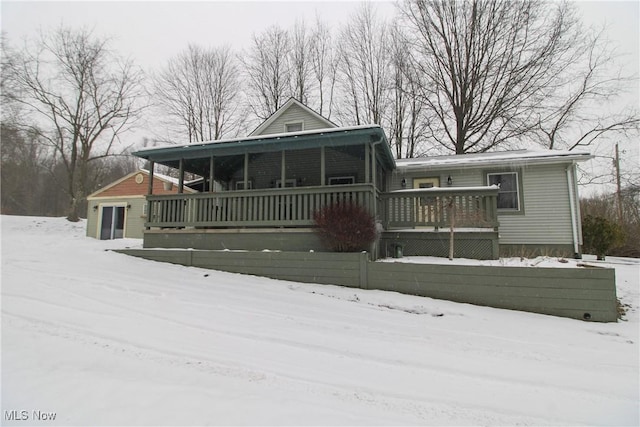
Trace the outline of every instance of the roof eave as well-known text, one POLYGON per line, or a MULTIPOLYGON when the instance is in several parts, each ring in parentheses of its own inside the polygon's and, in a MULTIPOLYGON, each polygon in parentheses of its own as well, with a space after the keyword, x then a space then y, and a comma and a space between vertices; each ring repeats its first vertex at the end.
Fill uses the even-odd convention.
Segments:
POLYGON ((556 164, 588 161, 596 157, 588 153, 579 153, 579 154, 544 157, 508 158, 501 158, 485 160, 486 159, 469 159, 462 162, 455 162, 439 164, 429 164, 428 162, 415 164, 404 164, 400 162, 396 164, 398 170, 403 170, 426 169, 433 170, 445 170, 462 167, 470 169, 475 168, 481 168, 495 166, 503 166, 507 164, 515 166, 530 165, 556 164))

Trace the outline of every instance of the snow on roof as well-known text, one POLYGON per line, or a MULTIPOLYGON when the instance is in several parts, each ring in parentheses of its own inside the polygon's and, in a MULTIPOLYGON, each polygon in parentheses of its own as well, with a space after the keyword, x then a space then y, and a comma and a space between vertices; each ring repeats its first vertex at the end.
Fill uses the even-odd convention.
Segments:
MULTIPOLYGON (((176 145, 172 144, 167 144, 151 148, 153 150, 158 149, 192 147, 206 146, 212 144, 221 144, 240 143, 246 141, 258 140, 277 139, 285 137, 292 137, 304 135, 334 133, 362 129, 380 129, 381 127, 376 124, 367 124, 365 125, 361 125, 341 127, 309 130, 294 132, 286 132, 273 134, 249 136, 245 137, 198 142, 193 143, 176 145)), ((148 152, 149 149, 143 150, 148 152)))
POLYGON ((416 188, 403 189, 391 191, 393 193, 457 193, 471 191, 494 190, 498 189, 500 187, 497 185, 491 185, 487 186, 479 186, 457 187, 440 187, 420 188, 414 189, 416 188))
MULTIPOLYGON (((158 178, 160 179, 171 183, 177 185, 179 184, 179 179, 167 175, 161 174, 159 173, 154 171, 154 178, 158 178)), ((146 173, 149 174, 149 171, 146 169, 142 169, 140 170, 146 173)))
POLYGON ((408 159, 398 159, 396 162, 398 169, 427 168, 466 167, 484 166, 490 164, 503 164, 506 162, 513 164, 546 163, 557 163, 575 161, 584 161, 593 158, 591 154, 586 152, 551 150, 537 150, 525 149, 523 150, 455 155, 440 156, 408 159))

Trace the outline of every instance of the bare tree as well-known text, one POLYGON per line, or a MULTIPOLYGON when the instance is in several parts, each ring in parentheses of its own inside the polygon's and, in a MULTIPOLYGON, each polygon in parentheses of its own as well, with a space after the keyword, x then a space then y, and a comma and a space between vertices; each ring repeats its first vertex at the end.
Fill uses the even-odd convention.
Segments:
POLYGON ((533 0, 512 1, 499 1, 477 0, 461 2, 447 1, 407 0, 401 8, 413 39, 412 59, 417 69, 425 78, 424 86, 420 88, 421 98, 434 116, 430 124, 434 140, 454 153, 482 152, 517 139, 535 129, 538 110, 542 102, 546 88, 553 84, 554 77, 563 68, 572 40, 576 21, 566 3, 546 3, 533 0))
POLYGON ((430 148, 427 143, 429 134, 428 118, 425 114, 426 107, 419 98, 417 88, 422 87, 420 76, 415 70, 408 59, 410 46, 398 24, 390 26, 389 36, 389 45, 391 74, 389 89, 391 97, 390 101, 391 107, 389 113, 389 141, 395 152, 396 158, 411 158, 423 155, 430 148))
POLYGON ((362 124, 373 123, 383 125, 383 119, 389 104, 388 99, 389 58, 387 54, 388 45, 386 24, 377 17, 370 3, 364 3, 342 30, 338 44, 339 54, 339 73, 343 99, 340 114, 345 123, 362 124))
POLYGON ((564 148, 569 150, 582 146, 588 146, 606 136, 613 135, 637 135, 640 128, 640 118, 636 109, 630 108, 614 111, 609 108, 612 100, 617 100, 627 89, 628 84, 637 82, 637 77, 625 75, 622 69, 616 65, 619 56, 616 50, 604 37, 604 28, 597 31, 578 28, 574 35, 572 43, 573 48, 565 60, 566 67, 562 73, 558 73, 556 81, 548 87, 545 93, 544 108, 539 112, 538 131, 542 145, 550 149, 564 148))
POLYGON ((21 52, 16 55, 15 61, 7 71, 13 84, 19 91, 11 95, 13 101, 22 105, 24 110, 19 124, 32 132, 52 150, 55 162, 63 164, 65 181, 64 187, 70 199, 67 218, 71 221, 78 221, 80 207, 88 192, 86 185, 90 164, 113 154, 120 136, 136 119, 140 110, 135 104, 140 91, 141 74, 130 61, 124 61, 109 51, 107 40, 94 36, 90 31, 60 28, 54 31, 42 34, 34 44, 27 44, 21 52))
POLYGON ((189 142, 213 140, 219 139, 229 134, 236 136, 239 122, 237 111, 237 105, 240 89, 236 60, 229 46, 207 49, 194 45, 189 45, 187 49, 169 60, 167 66, 154 78, 155 94, 157 101, 167 114, 180 124, 180 133, 188 136, 189 142))
POLYGON ((269 27, 263 34, 254 34, 252 46, 241 59, 245 72, 248 100, 250 106, 257 117, 262 120, 266 119, 285 103, 288 98, 293 95, 290 88, 291 76, 291 67, 289 57, 291 45, 288 33, 277 25, 269 27))
POLYGON ((316 24, 311 35, 311 61, 313 74, 317 83, 318 103, 318 112, 325 117, 330 118, 332 113, 333 99, 336 80, 336 57, 332 42, 331 34, 328 26, 316 16, 316 24))
POLYGON ((291 46, 290 55, 290 59, 292 82, 292 88, 291 92, 296 99, 305 104, 309 104, 310 100, 310 96, 313 91, 312 82, 312 53, 313 51, 312 44, 314 40, 308 30, 304 21, 297 21, 294 26, 290 38, 291 46))

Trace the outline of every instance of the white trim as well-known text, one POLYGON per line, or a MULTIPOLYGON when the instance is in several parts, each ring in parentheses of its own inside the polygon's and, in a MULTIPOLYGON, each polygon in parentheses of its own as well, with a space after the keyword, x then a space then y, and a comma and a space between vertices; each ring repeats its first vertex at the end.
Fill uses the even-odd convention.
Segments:
POLYGON ((338 127, 337 125, 294 98, 290 98, 282 106, 255 129, 247 136, 262 136, 261 133, 279 118, 287 110, 294 104, 298 106, 311 115, 317 119, 325 123, 328 128, 334 128, 338 127))
MULTIPOLYGON (((516 171, 505 171, 501 172, 486 172, 487 186, 492 185, 489 177, 492 175, 515 175, 515 188, 517 208, 500 208, 498 205, 498 212, 521 212, 521 207, 520 198, 519 173, 516 171)), ((500 195, 500 187, 498 184, 498 198, 500 195)))
MULTIPOLYGON (((150 172, 145 169, 140 169, 130 173, 106 185, 100 189, 90 194, 86 199, 91 200, 99 199, 100 198, 99 194, 107 190, 112 188, 130 178, 140 173, 146 174, 148 176, 150 172)), ((154 180, 158 179, 163 182, 169 182, 173 184, 178 184, 178 180, 174 178, 161 174, 154 172, 154 180)), ((108 198, 129 197, 140 196, 138 195, 132 195, 128 196, 102 196, 108 198)), ((183 189, 187 192, 194 193, 198 192, 186 186, 183 189)), ((145 185, 145 194, 148 190, 145 185)), ((189 181, 187 184, 193 181, 189 181)))
POLYGON ((572 232, 574 251, 574 255, 578 255, 580 253, 579 248, 578 230, 576 212, 576 207, 574 202, 576 198, 574 194, 573 187, 572 171, 574 164, 573 166, 573 162, 566 170, 569 199, 572 232))
POLYGON ((333 180, 339 180, 350 179, 351 181, 350 185, 351 184, 355 184, 355 176, 351 175, 347 176, 336 176, 328 177, 328 185, 340 185, 342 184, 333 184, 332 181, 333 180))
POLYGON ((103 211, 103 207, 124 207, 123 237, 121 238, 127 238, 126 232, 128 219, 127 209, 128 203, 118 202, 110 203, 106 203, 100 203, 96 206, 98 207, 97 212, 98 213, 97 218, 97 223, 96 238, 100 240, 101 238, 101 230, 103 211))
POLYGON ((122 196, 107 196, 91 197, 87 197, 87 200, 105 200, 118 199, 116 200, 125 199, 145 199, 147 195, 124 195, 122 196))
MULTIPOLYGON (((297 181, 295 178, 291 178, 289 179, 285 179, 285 188, 292 188, 297 187, 297 181), (289 186, 286 184, 294 184, 290 186, 289 186)), ((281 179, 277 179, 275 182, 275 188, 282 188, 281 185, 282 180, 281 179)))
POLYGON ((300 132, 305 130, 304 125, 304 120, 299 120, 295 121, 292 121, 283 123, 285 133, 300 132), (298 131, 291 131, 287 130, 287 127, 290 125, 297 125, 299 124, 300 126, 300 130, 298 131))
MULTIPOLYGON (((241 191, 246 190, 243 188, 238 188, 239 185, 242 185, 244 188, 244 180, 239 180, 235 182, 235 190, 237 191, 241 191)), ((253 188, 253 182, 250 178, 247 182, 249 188, 247 189, 252 190, 253 188)))
POLYGON ((443 156, 438 156, 425 158, 399 159, 396 160, 397 169, 401 171, 406 170, 445 170, 455 168, 484 168, 503 165, 507 162, 512 166, 521 165, 525 166, 532 164, 550 164, 565 163, 577 161, 586 161, 595 157, 589 153, 573 151, 543 150, 517 150, 511 151, 443 156))

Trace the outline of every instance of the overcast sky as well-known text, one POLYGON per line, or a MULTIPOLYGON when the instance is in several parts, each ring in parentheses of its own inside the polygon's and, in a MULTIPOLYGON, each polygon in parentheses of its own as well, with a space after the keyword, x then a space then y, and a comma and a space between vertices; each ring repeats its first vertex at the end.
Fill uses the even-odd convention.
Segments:
MULTIPOLYGON (((200 1, 196 2, 124 1, 81 1, 63 2, 7 1, 1 0, 1 10, 2 28, 14 44, 22 38, 34 36, 39 28, 48 29, 64 24, 70 26, 86 26, 94 29, 98 34, 114 37, 114 48, 124 55, 129 55, 147 70, 159 67, 191 42, 205 46, 227 44, 239 48, 248 47, 252 33, 261 31, 270 25, 277 24, 287 29, 298 19, 304 19, 311 24, 317 14, 336 28, 347 19, 350 13, 360 5, 357 1, 200 1)), ((579 1, 578 5, 586 23, 599 25, 605 23, 609 25, 609 37, 620 45, 621 50, 629 53, 628 64, 630 71, 638 71, 640 44, 640 9, 638 1, 579 1)), ((379 14, 391 16, 394 12, 393 2, 376 1, 379 14)))
MULTIPOLYGON (((252 34, 258 33, 275 23, 286 29, 291 27, 297 19, 303 19, 310 25, 317 15, 336 30, 361 3, 354 1, 201 1, 194 2, 124 1, 84 1, 60 2, 0 1, 1 27, 12 45, 18 46, 22 38, 36 36, 39 29, 47 30, 61 25, 93 28, 97 35, 113 37, 112 47, 121 55, 131 57, 147 72, 158 69, 190 43, 196 43, 202 46, 232 45, 238 51, 249 46, 252 34)), ((640 1, 578 1, 577 5, 585 24, 599 26, 606 24, 608 37, 626 55, 622 58, 626 73, 639 75, 640 55, 640 1)), ((376 1, 378 14, 392 17, 395 12, 394 3, 386 1, 376 1)), ((625 98, 624 103, 640 107, 640 92, 637 78, 635 88, 625 98)), ((638 141, 624 141, 633 162, 639 163, 638 141)))

